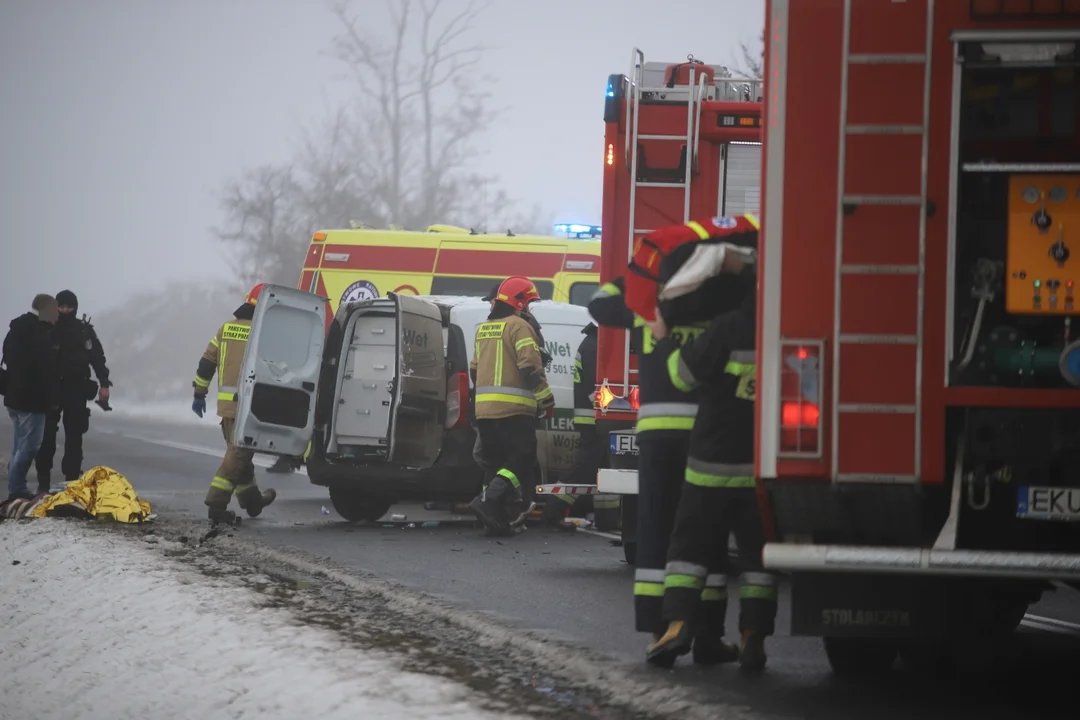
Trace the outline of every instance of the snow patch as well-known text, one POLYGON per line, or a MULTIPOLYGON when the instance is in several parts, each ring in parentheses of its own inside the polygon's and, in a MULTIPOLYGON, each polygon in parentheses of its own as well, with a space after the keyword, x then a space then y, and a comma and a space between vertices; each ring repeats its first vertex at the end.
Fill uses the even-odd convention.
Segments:
POLYGON ((4 618, 4 672, 0 677, 0 716, 97 720, 107 707, 109 717, 295 719, 411 718, 470 719, 519 717, 482 711, 477 694, 447 679, 402 670, 397 656, 352 647, 329 631, 297 623, 288 610, 259 605, 260 595, 224 578, 211 578, 163 556, 133 537, 87 529, 74 521, 44 520, 0 523, 0 612, 4 618))

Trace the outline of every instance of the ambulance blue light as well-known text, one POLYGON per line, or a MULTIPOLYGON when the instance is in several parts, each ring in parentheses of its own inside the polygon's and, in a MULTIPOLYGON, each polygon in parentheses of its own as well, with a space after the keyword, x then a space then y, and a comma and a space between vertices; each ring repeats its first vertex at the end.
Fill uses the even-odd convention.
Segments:
POLYGON ((569 238, 590 238, 599 237, 601 233, 601 226, 597 226, 567 223, 568 224, 555 224, 554 229, 555 233, 565 235, 569 238))
POLYGON ((606 93, 606 97, 611 98, 615 98, 615 90, 613 85, 610 80, 607 85, 606 93))

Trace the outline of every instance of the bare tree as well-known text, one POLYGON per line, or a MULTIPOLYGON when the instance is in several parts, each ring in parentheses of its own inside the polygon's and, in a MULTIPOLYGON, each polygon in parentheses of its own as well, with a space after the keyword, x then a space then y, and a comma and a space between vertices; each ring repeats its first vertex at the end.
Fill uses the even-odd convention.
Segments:
POLYGON ((763 79, 764 73, 764 29, 757 42, 757 48, 746 42, 741 42, 740 47, 741 59, 737 67, 738 73, 744 77, 756 79, 763 79))
POLYGON ((265 165, 248 171, 227 185, 220 203, 225 216, 226 226, 213 229, 214 234, 227 245, 226 251, 233 261, 239 288, 245 288, 262 281, 294 285, 308 245, 303 240, 303 225, 298 216, 296 203, 301 194, 292 166, 265 165))
POLYGON ((356 138, 357 152, 368 156, 366 184, 382 221, 416 228, 443 221, 463 210, 463 188, 475 187, 476 178, 468 173, 468 166, 478 155, 476 140, 491 124, 494 114, 488 106, 489 95, 478 85, 475 73, 485 47, 469 40, 474 22, 487 5, 472 0, 457 14, 444 13, 444 0, 396 0, 389 3, 390 29, 378 35, 362 30, 351 0, 338 0, 332 7, 343 29, 334 42, 334 55, 343 65, 358 89, 356 138))

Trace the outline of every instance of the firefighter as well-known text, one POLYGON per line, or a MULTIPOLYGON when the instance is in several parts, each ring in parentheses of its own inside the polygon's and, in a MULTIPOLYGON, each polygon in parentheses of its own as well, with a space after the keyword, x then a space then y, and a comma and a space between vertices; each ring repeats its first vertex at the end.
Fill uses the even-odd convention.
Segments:
MULTIPOLYGON (((597 343, 597 326, 591 322, 581 331, 585 337, 580 343, 575 357, 573 374, 574 384, 574 426, 579 435, 579 443, 574 463, 562 480, 563 484, 578 485, 596 485, 597 469, 603 461, 605 447, 597 436, 593 399, 595 387, 597 343)), ((560 529, 570 529, 564 519, 572 512, 583 517, 592 509, 597 528, 608 530, 616 528, 619 508, 617 496, 599 496, 560 494, 548 498, 543 517, 544 522, 560 529)))
MULTIPOLYGON (((706 609, 709 594, 726 591, 719 583, 709 583, 715 568, 725 564, 729 536, 734 533, 739 552, 740 580, 739 661, 743 671, 758 672, 765 667, 764 638, 773 633, 776 610, 776 579, 763 570, 761 555, 765 539, 758 505, 753 472, 754 436, 754 404, 756 397, 756 278, 753 266, 733 255, 724 259, 723 272, 737 274, 718 277, 727 289, 736 289, 741 299, 737 307, 722 312, 711 321, 706 331, 692 342, 681 346, 666 328, 665 316, 675 322, 678 315, 662 302, 652 331, 659 338, 656 352, 663 356, 672 384, 685 390, 698 389, 700 405, 691 436, 683 487, 668 550, 664 585, 663 616, 668 625, 665 634, 646 649, 649 662, 662 667, 671 667, 677 657, 690 651, 702 626, 715 623, 722 627, 722 608, 706 609)), ((757 219, 748 216, 738 221, 728 219, 708 241, 722 241, 728 235, 752 236, 756 243, 757 219)), ((708 301, 701 304, 724 310, 723 303, 708 301)))
MULTIPOLYGON (((690 433, 698 409, 696 392, 677 386, 670 380, 665 357, 656 354, 654 339, 644 320, 626 306, 624 295, 625 281, 619 278, 602 286, 589 304, 590 314, 600 325, 632 329, 631 350, 637 354, 640 401, 636 431, 639 453, 638 482, 637 553, 634 586, 635 625, 638 632, 651 633, 654 641, 660 639, 667 626, 662 614, 667 551, 685 472, 690 433)), ((695 663, 706 665, 735 662, 738 649, 723 643, 723 628, 703 625, 693 641, 693 658, 695 663)), ((699 323, 670 329, 671 335, 685 341, 703 331, 704 324, 699 323)), ((722 577, 709 577, 708 600, 723 599, 722 577)), ((682 232, 686 226, 675 226, 662 232, 682 232)))
POLYGON ((554 406, 554 395, 547 382, 536 331, 526 316, 529 304, 540 298, 534 283, 526 277, 512 276, 501 284, 487 320, 478 327, 475 339, 475 352, 469 367, 475 389, 475 411, 478 429, 480 465, 485 470, 483 490, 469 505, 491 535, 513 534, 513 526, 521 521, 525 513, 525 498, 530 489, 537 460, 536 417, 548 415, 554 406))
POLYGON ((206 399, 211 381, 217 375, 217 410, 226 444, 226 452, 212 481, 205 499, 210 520, 215 523, 233 523, 236 515, 228 508, 234 493, 241 508, 251 517, 256 517, 277 498, 275 490, 259 491, 254 473, 253 451, 236 448, 233 441, 239 379, 255 307, 265 283, 259 283, 246 294, 245 303, 234 312, 234 318, 221 326, 209 343, 199 362, 194 383, 194 397, 191 409, 201 418, 206 410, 206 399))

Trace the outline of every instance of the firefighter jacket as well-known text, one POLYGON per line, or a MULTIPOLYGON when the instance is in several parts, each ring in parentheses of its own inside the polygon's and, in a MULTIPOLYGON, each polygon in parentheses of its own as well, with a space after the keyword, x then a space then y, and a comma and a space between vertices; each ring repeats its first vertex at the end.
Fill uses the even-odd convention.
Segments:
POLYGON ((575 425, 595 425, 595 413, 593 399, 596 386, 597 348, 597 326, 591 323, 581 331, 586 336, 579 345, 574 362, 574 411, 575 425))
POLYGON ((554 395, 548 384, 542 361, 536 332, 528 321, 508 307, 497 303, 496 308, 485 322, 478 327, 475 339, 474 355, 470 363, 470 370, 475 384, 475 413, 478 420, 497 419, 521 415, 536 416, 538 408, 547 409, 554 406, 554 395))
POLYGON ((740 306, 716 317, 702 333, 689 343, 680 345, 674 338, 666 338, 657 343, 657 353, 664 357, 671 384, 687 392, 698 388, 701 407, 696 418, 687 465, 686 481, 704 487, 754 487, 753 469, 756 386, 756 294, 752 283, 746 283, 747 290, 740 306))
POLYGON ((199 362, 194 383, 194 394, 198 397, 204 397, 208 394, 211 381, 217 376, 217 415, 222 418, 235 418, 240 375, 249 336, 254 307, 250 305, 243 305, 234 313, 235 317, 221 326, 207 346, 199 362))
MULTIPOLYGON (((672 383, 666 364, 666 356, 655 353, 656 344, 645 321, 627 308, 623 294, 624 280, 620 278, 612 282, 604 284, 589 303, 589 311, 598 324, 609 327, 621 327, 632 330, 631 349, 638 357, 638 376, 640 403, 636 428, 637 434, 654 433, 687 432, 692 429, 697 411, 697 392, 691 388, 679 388, 672 383)), ((691 340, 705 330, 705 322, 669 328, 670 339, 680 345, 691 340)))

